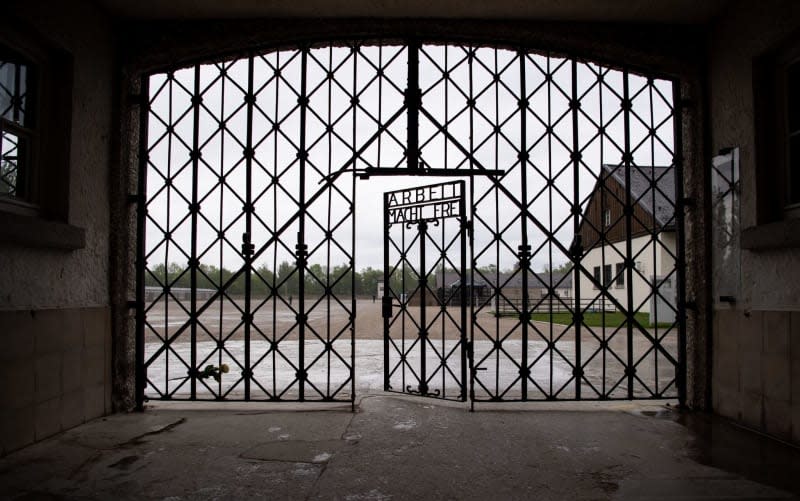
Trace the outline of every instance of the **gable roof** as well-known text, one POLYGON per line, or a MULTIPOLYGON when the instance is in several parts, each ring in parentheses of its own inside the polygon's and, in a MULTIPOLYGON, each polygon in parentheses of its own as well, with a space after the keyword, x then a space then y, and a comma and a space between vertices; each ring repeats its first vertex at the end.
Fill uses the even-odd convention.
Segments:
MULTIPOLYGON (((675 210, 675 186, 674 167, 668 166, 643 166, 639 167, 631 166, 630 171, 630 191, 632 200, 637 202, 646 211, 653 216, 657 225, 663 227, 673 227, 675 210), (655 180, 656 190, 651 188, 655 180)), ((603 180, 610 176, 617 181, 625 189, 625 166, 602 164, 603 180)))

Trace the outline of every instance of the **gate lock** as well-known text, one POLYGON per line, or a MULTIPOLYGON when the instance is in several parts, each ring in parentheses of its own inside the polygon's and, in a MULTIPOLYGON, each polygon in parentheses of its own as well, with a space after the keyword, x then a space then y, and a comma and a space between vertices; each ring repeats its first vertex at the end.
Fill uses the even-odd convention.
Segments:
POLYGON ((392 300, 391 296, 383 296, 382 299, 382 318, 392 318, 392 300))

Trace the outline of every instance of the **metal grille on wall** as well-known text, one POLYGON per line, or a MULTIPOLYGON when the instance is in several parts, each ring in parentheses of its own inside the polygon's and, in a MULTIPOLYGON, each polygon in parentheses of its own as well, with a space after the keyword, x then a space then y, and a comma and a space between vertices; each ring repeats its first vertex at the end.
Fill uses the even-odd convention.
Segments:
MULTIPOLYGON (((149 99, 142 126, 138 287, 139 398, 354 401, 356 390, 356 211, 376 209, 357 206, 356 179, 393 175, 459 176, 468 178, 468 266, 457 271, 455 258, 436 256, 442 276, 454 271, 482 299, 466 304, 465 357, 440 358, 441 373, 459 374, 469 366, 469 397, 474 401, 579 399, 684 398, 683 243, 681 211, 680 121, 674 105, 678 87, 672 81, 554 55, 465 45, 423 45, 413 42, 403 45, 362 44, 301 47, 152 75, 143 82, 149 99)), ((464 382, 455 377, 443 381, 440 393, 463 398, 464 382)), ((386 285, 387 297, 408 298, 409 290, 386 285)))

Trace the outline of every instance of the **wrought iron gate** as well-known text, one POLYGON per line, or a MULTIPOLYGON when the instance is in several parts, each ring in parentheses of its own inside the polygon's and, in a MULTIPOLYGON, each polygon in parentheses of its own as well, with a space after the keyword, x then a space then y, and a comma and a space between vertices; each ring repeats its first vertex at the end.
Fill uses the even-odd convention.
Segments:
MULTIPOLYGON (((353 401, 356 390, 356 179, 399 175, 462 176, 469 198, 467 251, 445 258, 480 301, 461 302, 459 335, 454 356, 445 349, 437 353, 439 366, 453 368, 454 391, 441 384, 439 396, 465 398, 464 307, 474 365, 468 373, 473 401, 589 399, 685 398, 684 243, 679 85, 666 77, 523 49, 514 50, 468 45, 439 45, 410 40, 401 45, 359 42, 267 51, 239 59, 154 74, 143 80, 145 99, 141 117, 137 297, 138 398, 353 401)), ((409 381, 391 382, 392 389, 436 394, 430 385, 443 373, 422 365, 409 381)), ((401 345, 387 369, 387 381, 409 369, 408 348, 401 345)), ((407 227, 390 224, 430 244, 431 224, 407 227)), ((394 310, 408 316, 407 290, 393 289, 394 310)), ((425 283, 417 295, 437 297, 439 284, 425 283)), ((431 274, 427 264, 414 269, 423 278, 431 274)), ((395 252, 407 253, 401 234, 395 252)))
POLYGON ((466 400, 467 362, 466 358, 468 286, 466 276, 467 249, 465 236, 467 225, 464 181, 457 181, 384 193, 384 295, 382 299, 382 313, 384 320, 384 387, 386 391, 397 391, 424 396, 466 400))

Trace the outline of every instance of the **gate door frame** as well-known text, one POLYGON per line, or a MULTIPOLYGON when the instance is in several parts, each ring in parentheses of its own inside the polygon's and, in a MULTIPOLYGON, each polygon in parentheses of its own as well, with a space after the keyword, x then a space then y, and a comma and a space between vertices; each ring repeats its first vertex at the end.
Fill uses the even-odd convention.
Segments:
POLYGON ((467 240, 468 218, 465 199, 465 182, 460 180, 393 191, 384 193, 384 282, 382 302, 382 313, 384 325, 384 390, 450 400, 467 401, 467 367, 473 366, 468 348, 467 288, 463 285, 467 277, 467 240), (449 268, 455 272, 456 283, 444 283, 445 271, 449 268), (455 219, 457 225, 455 233, 445 231, 447 219, 455 219), (442 284, 430 284, 431 275, 437 276, 437 270, 441 270, 442 284), (459 337, 454 344, 446 326, 456 328, 459 337), (426 251, 433 249, 440 254, 431 261, 426 259, 426 251), (454 263, 447 255, 457 248, 459 253, 458 263, 454 263), (392 237, 391 227, 400 228, 400 242, 392 237), (442 320, 437 339, 432 337, 434 325, 442 320), (457 383, 457 395, 448 391, 448 383, 457 383), (441 379, 441 387, 430 388, 434 378, 441 379), (407 325, 417 330, 407 338, 407 325), (400 289, 392 288, 393 281, 399 281, 400 289), (399 389, 391 383, 399 379, 401 383, 399 389), (438 363, 439 367, 428 367, 431 361, 438 363), (454 358, 458 360, 458 367, 454 367, 454 358), (452 309, 454 302, 456 307, 455 316, 452 309), (430 305, 436 306, 432 315, 430 305), (418 263, 410 262, 417 257, 418 263), (396 335, 399 328, 400 339, 396 335))

